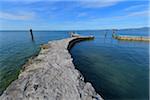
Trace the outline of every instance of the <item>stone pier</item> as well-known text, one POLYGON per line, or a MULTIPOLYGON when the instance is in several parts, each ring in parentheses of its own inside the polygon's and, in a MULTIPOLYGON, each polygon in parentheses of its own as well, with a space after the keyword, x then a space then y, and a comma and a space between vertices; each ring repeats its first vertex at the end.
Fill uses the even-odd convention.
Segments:
MULTIPOLYGON (((84 37, 71 37, 73 38, 69 38, 60 40, 51 41, 46 44, 41 46, 41 50, 39 53, 39 55, 32 59, 23 66, 24 67, 17 80, 13 81, 4 92, 0 98, 0 100, 102 100, 102 98, 95 90, 89 82, 84 82, 84 78, 83 77, 79 71, 75 69, 75 67, 72 61, 73 60, 68 50, 75 42, 76 41, 84 40, 84 38, 84 37)), ((85 39, 87 39, 87 37, 85 37, 85 39)))

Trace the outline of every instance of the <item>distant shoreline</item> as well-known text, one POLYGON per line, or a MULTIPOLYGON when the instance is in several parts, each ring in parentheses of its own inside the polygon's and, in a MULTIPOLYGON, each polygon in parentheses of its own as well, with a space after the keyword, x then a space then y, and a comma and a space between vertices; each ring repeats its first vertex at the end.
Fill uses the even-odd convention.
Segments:
MULTIPOLYGON (((105 30, 111 30, 115 29, 120 30, 128 30, 132 29, 130 30, 135 29, 148 29, 150 32, 150 27, 138 27, 132 28, 128 27, 130 28, 114 28, 100 29, 69 29, 71 30, 67 29, 61 30, 63 29, 57 30, 39 30, 33 29, 33 31, 91 31, 98 30, 96 31, 105 30)), ((30 31, 28 30, 15 30, 10 29, 6 30, 0 30, 1 31, 30 31)))

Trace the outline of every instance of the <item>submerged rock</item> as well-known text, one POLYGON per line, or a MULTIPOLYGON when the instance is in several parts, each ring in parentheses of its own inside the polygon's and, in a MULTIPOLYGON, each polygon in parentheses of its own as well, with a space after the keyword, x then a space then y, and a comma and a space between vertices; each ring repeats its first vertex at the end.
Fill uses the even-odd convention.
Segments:
POLYGON ((76 70, 74 64, 72 63, 72 59, 67 48, 71 41, 78 38, 73 37, 75 38, 70 38, 61 40, 53 41, 49 42, 40 52, 38 56, 31 60, 32 63, 27 63, 29 64, 25 65, 24 70, 19 74, 18 79, 11 83, 7 89, 4 92, 0 98, 0 100, 102 100, 101 96, 95 92, 95 91, 91 84, 87 82, 85 84, 84 79, 78 70, 76 70))

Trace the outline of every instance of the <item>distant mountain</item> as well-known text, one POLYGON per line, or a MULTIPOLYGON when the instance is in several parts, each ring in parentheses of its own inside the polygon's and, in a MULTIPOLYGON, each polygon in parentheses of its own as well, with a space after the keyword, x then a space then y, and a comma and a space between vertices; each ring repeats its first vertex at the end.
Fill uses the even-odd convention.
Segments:
POLYGON ((120 29, 118 30, 127 30, 125 31, 130 30, 141 30, 146 31, 150 31, 150 27, 142 27, 140 28, 132 28, 120 29))

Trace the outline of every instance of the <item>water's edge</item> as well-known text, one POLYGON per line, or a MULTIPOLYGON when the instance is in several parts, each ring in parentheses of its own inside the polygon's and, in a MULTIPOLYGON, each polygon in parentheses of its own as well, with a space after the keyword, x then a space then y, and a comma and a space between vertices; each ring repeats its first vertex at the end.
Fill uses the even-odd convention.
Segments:
MULTIPOLYGON (((18 78, 9 85, 0 98, 5 99, 8 97, 10 98, 10 99, 15 97, 18 98, 20 97, 16 97, 19 95, 13 92, 15 90, 11 91, 13 87, 14 88, 15 87, 17 80, 22 79, 20 78, 24 76, 20 75, 28 72, 24 72, 26 71, 26 67, 28 71, 28 69, 27 66, 28 67, 35 63, 37 61, 37 57, 41 55, 41 52, 43 52, 46 54, 47 52, 45 53, 45 51, 43 51, 42 46, 39 48, 41 48, 39 52, 38 53, 33 55, 33 56, 29 58, 27 62, 23 65, 21 70, 20 71, 18 78)), ((80 99, 84 99, 88 97, 88 96, 92 98, 90 99, 95 98, 103 99, 102 98, 98 93, 97 94, 91 84, 87 82, 85 84, 84 79, 82 75, 76 68, 75 70, 75 67, 73 63, 74 68, 73 67, 73 71, 75 71, 76 73, 76 70, 77 70, 77 74, 79 75, 74 75, 78 77, 77 80, 75 79, 76 81, 78 80, 79 81, 78 86, 79 84, 78 91, 80 96, 79 97, 80 99), (85 97, 85 92, 87 92, 86 95, 85 97)), ((68 52, 71 60, 71 64, 72 62, 73 64, 71 54, 70 55, 69 51, 73 45, 77 42, 83 41, 85 39, 77 38, 70 38, 66 39, 53 41, 50 41, 51 44, 57 44, 57 42, 62 43, 60 44, 65 44, 63 45, 68 52)), ((21 85, 23 82, 22 83, 18 83, 21 87, 21 85)), ((21 99, 24 99, 24 95, 23 98, 21 99)), ((73 84, 75 84, 74 82, 73 84)), ((25 88, 27 88, 26 86, 25 88)), ((73 96, 75 96, 74 94, 73 96)), ((48 44, 49 46, 49 43, 48 44)), ((65 62, 65 59, 64 60, 65 62)), ((20 94, 20 91, 19 92, 20 94)), ((36 92, 37 94, 37 91, 36 92)))

